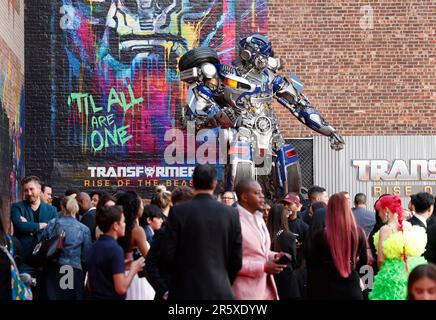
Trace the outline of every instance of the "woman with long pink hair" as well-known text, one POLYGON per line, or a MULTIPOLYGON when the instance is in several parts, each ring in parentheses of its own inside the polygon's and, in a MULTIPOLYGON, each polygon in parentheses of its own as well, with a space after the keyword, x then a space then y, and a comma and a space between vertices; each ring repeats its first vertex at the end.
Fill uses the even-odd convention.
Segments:
POLYGON ((368 298, 374 300, 405 300, 407 297, 407 287, 408 275, 416 266, 427 263, 422 256, 425 250, 427 239, 425 229, 419 226, 413 226, 408 222, 403 220, 403 211, 401 201, 399 197, 395 195, 389 195, 383 197, 377 202, 376 209, 387 216, 387 223, 378 232, 374 234, 374 244, 377 251, 377 264, 379 271, 375 277, 373 289, 368 298))
POLYGON ((311 249, 309 254, 307 263, 308 277, 308 297, 312 299, 363 299, 362 290, 360 285, 359 268, 367 263, 366 239, 364 231, 357 227, 355 220, 350 207, 349 201, 343 193, 336 193, 329 198, 326 214, 326 224, 325 229, 319 231, 313 235, 311 249))

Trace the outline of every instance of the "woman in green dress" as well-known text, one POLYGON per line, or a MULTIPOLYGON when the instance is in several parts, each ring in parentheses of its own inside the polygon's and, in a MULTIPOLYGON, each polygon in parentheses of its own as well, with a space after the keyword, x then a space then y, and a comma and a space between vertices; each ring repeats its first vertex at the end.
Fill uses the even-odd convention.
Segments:
POLYGON ((421 256, 425 250, 427 239, 426 232, 424 228, 417 226, 413 226, 408 222, 403 220, 403 212, 400 197, 390 195, 381 198, 377 205, 377 210, 387 213, 388 219, 388 223, 381 228, 374 236, 374 243, 377 250, 377 264, 380 270, 375 277, 373 290, 369 295, 369 299, 374 300, 405 300, 407 297, 407 283, 409 273, 418 265, 426 263, 426 260, 421 256))

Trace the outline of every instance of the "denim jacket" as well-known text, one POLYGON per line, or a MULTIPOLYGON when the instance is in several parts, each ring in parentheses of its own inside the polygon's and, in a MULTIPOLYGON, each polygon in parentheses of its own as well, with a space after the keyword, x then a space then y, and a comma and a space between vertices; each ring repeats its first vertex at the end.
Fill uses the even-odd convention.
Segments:
POLYGON ((42 238, 49 238, 61 233, 63 230, 65 233, 65 240, 64 247, 57 262, 62 265, 68 265, 82 270, 82 262, 84 262, 92 244, 91 239, 91 234, 89 228, 78 221, 74 217, 68 216, 62 216, 58 218, 50 220, 42 235, 42 238))

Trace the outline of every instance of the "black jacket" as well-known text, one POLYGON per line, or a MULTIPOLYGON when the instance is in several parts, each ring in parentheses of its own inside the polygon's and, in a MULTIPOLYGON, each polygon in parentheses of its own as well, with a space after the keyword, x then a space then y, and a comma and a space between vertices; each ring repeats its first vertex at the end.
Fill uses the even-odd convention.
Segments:
POLYGON ((427 230, 427 235, 428 239, 426 249, 426 251, 424 255, 426 259, 429 263, 433 263, 436 264, 436 224, 432 224, 434 225, 429 226, 427 230))
POLYGON ((326 208, 318 208, 314 213, 312 219, 312 223, 310 226, 310 233, 313 235, 317 232, 324 229, 325 228, 326 212, 326 208))
POLYGON ((302 243, 302 247, 301 245, 297 250, 297 254, 295 268, 300 268, 301 264, 302 264, 304 251, 303 251, 305 240, 306 242, 309 231, 309 227, 302 219, 298 218, 292 221, 290 220, 288 221, 289 231, 295 236, 298 241, 302 243))
POLYGON ((365 233, 362 229, 358 228, 358 233, 359 237, 356 264, 352 269, 351 273, 348 278, 343 278, 337 270, 326 239, 324 230, 320 230, 313 235, 311 250, 307 261, 308 279, 308 299, 329 300, 333 299, 346 300, 353 299, 360 300, 364 298, 360 286, 360 278, 359 271, 361 267, 367 264, 366 237, 365 233))
POLYGON ((96 233, 95 235, 96 229, 96 209, 94 209, 87 211, 82 217, 81 222, 89 228, 91 232, 91 236, 93 242, 94 241, 96 240, 96 233))
POLYGON ((275 274, 274 277, 276 284, 280 300, 293 299, 300 298, 300 291, 298 285, 297 277, 294 271, 297 263, 296 240, 296 236, 292 233, 288 231, 283 231, 278 237, 278 243, 280 247, 280 251, 288 253, 292 256, 292 260, 290 264, 281 272, 279 274, 275 274))
POLYGON ((160 257, 162 255, 164 242, 165 240, 166 226, 162 225, 161 229, 156 231, 153 237, 153 241, 147 254, 145 267, 146 269, 146 277, 148 281, 155 291, 155 300, 163 300, 163 296, 168 290, 169 285, 170 281, 170 275, 165 265, 162 265, 160 257))
POLYGON ((242 237, 239 216, 236 209, 220 203, 207 194, 199 194, 190 201, 175 206, 169 216, 162 256, 164 264, 170 269, 171 281, 169 289, 169 299, 186 299, 190 300, 197 299, 217 300, 222 299, 233 299, 231 286, 238 272, 242 266, 242 237))
POLYGON ((419 219, 415 216, 412 216, 409 221, 412 225, 416 225, 424 228, 427 229, 427 226, 419 219))

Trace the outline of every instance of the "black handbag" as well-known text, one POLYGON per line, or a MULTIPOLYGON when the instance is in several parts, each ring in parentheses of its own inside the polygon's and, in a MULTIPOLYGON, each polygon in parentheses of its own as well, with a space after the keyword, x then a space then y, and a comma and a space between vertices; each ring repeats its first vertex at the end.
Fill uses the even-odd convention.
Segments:
MULTIPOLYGON (((61 231, 60 233, 52 237, 43 240, 36 244, 32 253, 31 257, 31 261, 32 265, 37 266, 43 266, 49 263, 57 261, 58 258, 64 247, 65 236, 65 232, 61 231)), ((56 221, 55 228, 56 229, 57 222, 56 221)))

